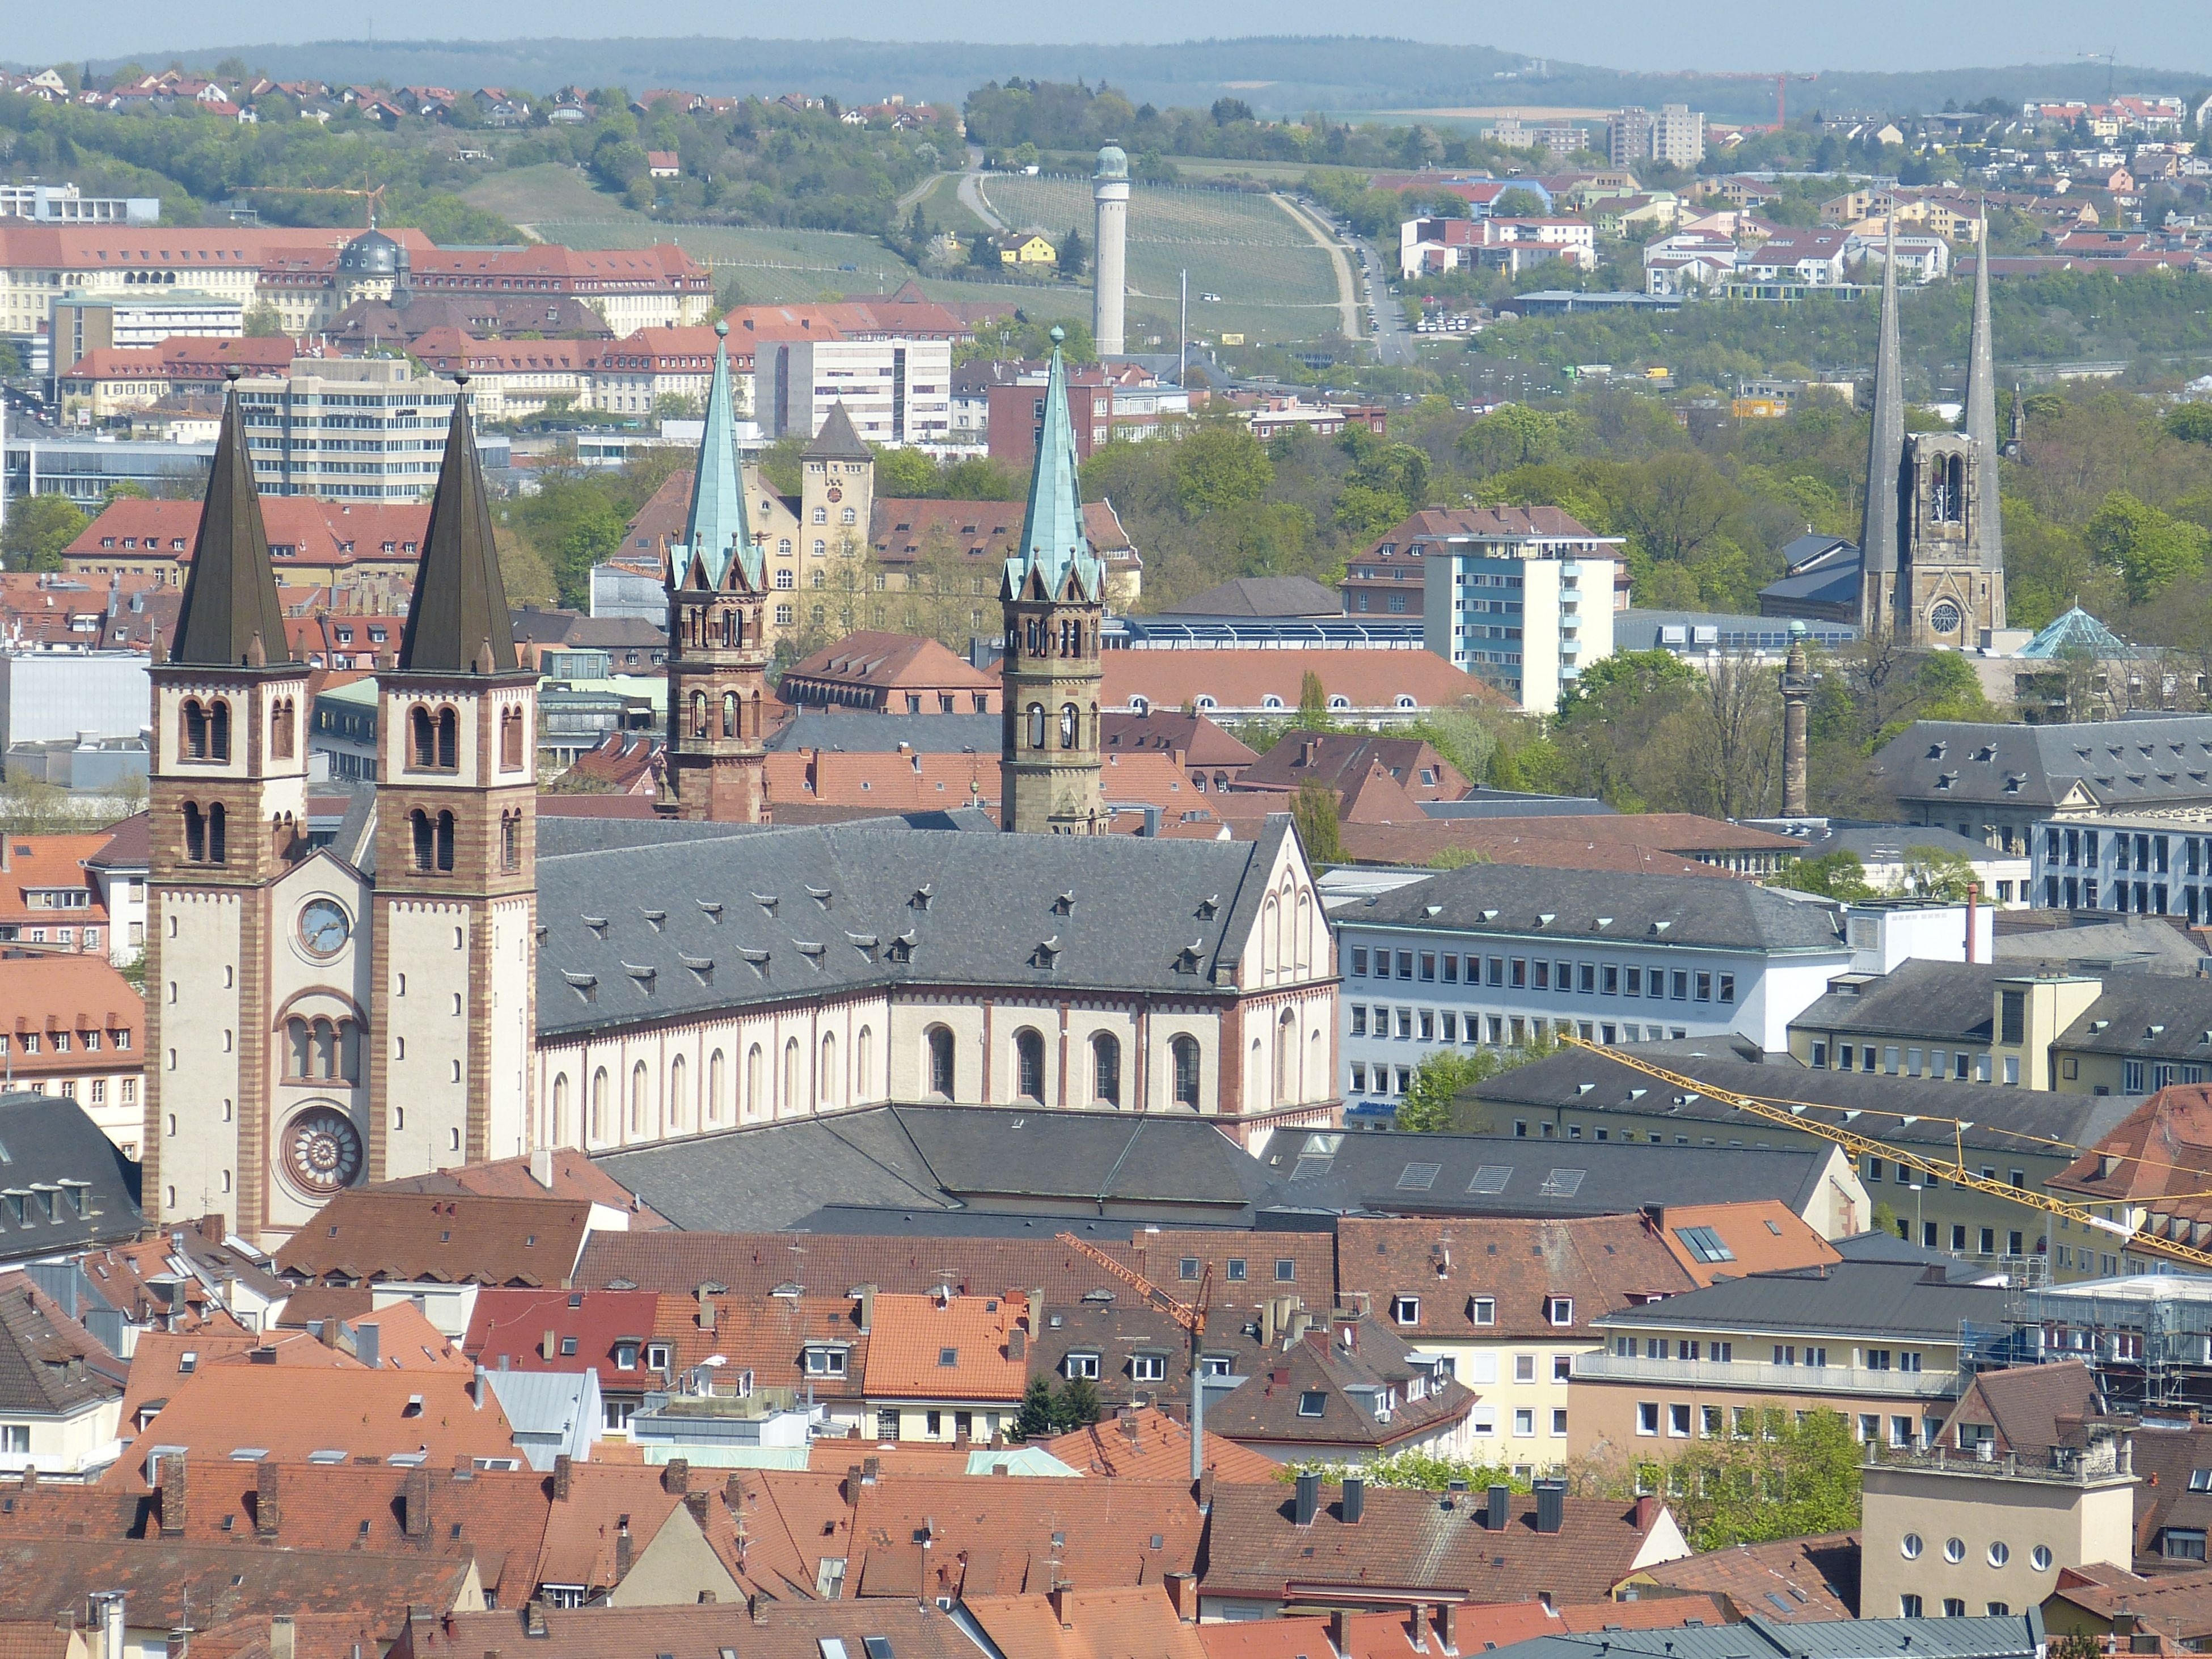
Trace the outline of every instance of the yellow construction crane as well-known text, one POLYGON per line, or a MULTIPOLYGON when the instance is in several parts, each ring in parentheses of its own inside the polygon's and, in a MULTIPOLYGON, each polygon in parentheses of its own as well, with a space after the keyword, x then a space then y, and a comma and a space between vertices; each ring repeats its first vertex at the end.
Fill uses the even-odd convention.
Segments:
POLYGON ((1189 1339, 1191 1479, 1196 1482, 1203 1474, 1203 1398, 1200 1352, 1206 1317, 1210 1307, 1213 1276, 1211 1262, 1203 1270, 1195 1304, 1185 1304, 1109 1253, 1070 1233, 1055 1234, 1056 1241, 1082 1255, 1136 1290, 1150 1304, 1185 1330, 1189 1339))
POLYGON ((1808 1115, 1811 1110, 1846 1109, 1821 1108, 1812 1103, 1778 1103, 1737 1093, 1669 1069, 1623 1050, 1569 1034, 1559 1039, 1563 1045, 1590 1051, 1692 1095, 1706 1098, 1767 1121, 1831 1141, 1854 1157, 1876 1156, 1962 1188, 2041 1212, 2121 1239, 2128 1249, 2212 1270, 2212 1253, 2106 1218, 2087 1205, 2010 1185, 1983 1176, 1964 1164, 1961 1124, 1954 1121, 1955 1158, 1948 1161, 1808 1115))

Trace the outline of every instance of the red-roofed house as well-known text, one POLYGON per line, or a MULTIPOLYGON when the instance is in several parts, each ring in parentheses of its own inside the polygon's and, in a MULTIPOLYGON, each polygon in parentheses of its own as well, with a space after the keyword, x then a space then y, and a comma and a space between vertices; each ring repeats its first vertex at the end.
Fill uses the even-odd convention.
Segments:
POLYGON ((803 708, 862 709, 886 713, 998 713, 1001 707, 1001 678, 979 671, 932 638, 861 630, 787 667, 778 688, 782 701, 803 708))
MULTIPOLYGON (((270 554, 281 583, 333 588, 362 576, 379 576, 412 580, 430 510, 427 503, 340 502, 312 497, 270 495, 261 502, 270 554)), ((112 501, 63 551, 64 572, 70 574, 150 575, 159 586, 180 586, 196 541, 201 514, 201 501, 127 498, 112 501)))
POLYGON ((1509 702, 1498 690, 1425 651, 1352 648, 1186 651, 1131 650, 1104 652, 1102 707, 1141 712, 1155 708, 1187 708, 1216 719, 1285 714, 1297 708, 1304 675, 1318 675, 1332 715, 1382 724, 1410 722, 1428 708, 1456 706, 1466 699, 1503 708, 1509 702))

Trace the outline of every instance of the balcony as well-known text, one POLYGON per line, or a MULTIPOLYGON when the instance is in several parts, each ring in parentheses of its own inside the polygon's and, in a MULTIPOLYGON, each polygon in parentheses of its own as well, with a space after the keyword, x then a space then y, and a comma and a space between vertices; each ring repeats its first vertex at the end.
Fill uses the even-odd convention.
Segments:
POLYGON ((1943 1399, 1958 1394, 1964 1386, 1955 1370, 1936 1370, 1915 1372, 1837 1365, 1779 1365, 1765 1361, 1687 1361, 1626 1357, 1602 1352, 1579 1355, 1574 1362, 1574 1382, 1639 1382, 1755 1393, 1846 1395, 1909 1400, 1943 1399))

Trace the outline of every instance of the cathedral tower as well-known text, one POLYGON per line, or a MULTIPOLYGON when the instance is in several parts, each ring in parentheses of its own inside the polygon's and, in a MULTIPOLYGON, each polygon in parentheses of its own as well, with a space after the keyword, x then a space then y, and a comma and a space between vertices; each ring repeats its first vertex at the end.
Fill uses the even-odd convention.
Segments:
POLYGON ((1976 446, 1979 500, 1984 509, 1979 537, 1980 568, 1990 594, 1983 624, 1996 629, 2007 626, 2001 510, 2000 456, 2004 443, 1997 424, 1990 276, 1990 228, 1985 204, 1977 228, 1977 266, 1965 416, 1965 432, 1976 446))
POLYGON ((1893 194, 1888 207, 1869 459, 1861 539, 1862 565, 1861 628, 1868 635, 1887 631, 1892 624, 1900 552, 1899 524, 1899 478, 1905 438, 1901 356, 1898 319, 1895 249, 1895 199, 1893 194))
POLYGON ((519 666, 465 389, 456 397, 398 663, 378 669, 380 752, 375 866, 368 1179, 376 1180, 520 1152, 532 1144, 527 1063, 534 1032, 536 672, 519 666))
POLYGON ((1100 630, 1103 617, 1103 568, 1084 529, 1076 450, 1068 407, 1060 330, 1055 328, 1042 427, 1020 544, 1006 565, 1000 596, 1006 629, 1001 771, 1001 825, 1006 830, 1035 833, 1102 833, 1108 828, 1102 795, 1099 745, 1100 630))
POLYGON ((248 1237, 264 1223, 261 1178, 271 1137, 273 886, 304 852, 307 667, 292 659, 234 386, 228 393, 173 641, 151 663, 150 848, 147 941, 148 1054, 145 1066, 143 1205, 149 1218, 165 1221, 217 1212, 248 1237))
MULTIPOLYGON (((667 548, 664 578, 669 602, 667 732, 660 811, 689 819, 760 823, 769 817, 764 787, 763 692, 767 653, 763 629, 765 593, 764 560, 750 532, 742 479, 735 456, 732 396, 726 343, 719 341, 684 540, 667 548)), ((728 324, 720 322, 716 331, 726 338, 728 324)))

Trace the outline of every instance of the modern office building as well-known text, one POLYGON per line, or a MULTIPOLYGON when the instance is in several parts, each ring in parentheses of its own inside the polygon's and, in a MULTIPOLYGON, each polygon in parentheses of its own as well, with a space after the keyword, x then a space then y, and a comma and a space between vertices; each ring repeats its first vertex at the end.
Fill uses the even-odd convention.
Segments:
POLYGON ((427 496, 437 477, 456 390, 452 382, 417 374, 408 359, 380 358, 354 360, 295 360, 287 377, 252 377, 240 382, 239 398, 258 487, 268 495, 411 501, 427 496))
POLYGON ((810 441, 819 434, 832 409, 842 404, 860 437, 874 444, 908 447, 950 442, 951 429, 951 346, 941 339, 761 341, 755 348, 753 410, 765 433, 776 438, 793 432, 810 441))

